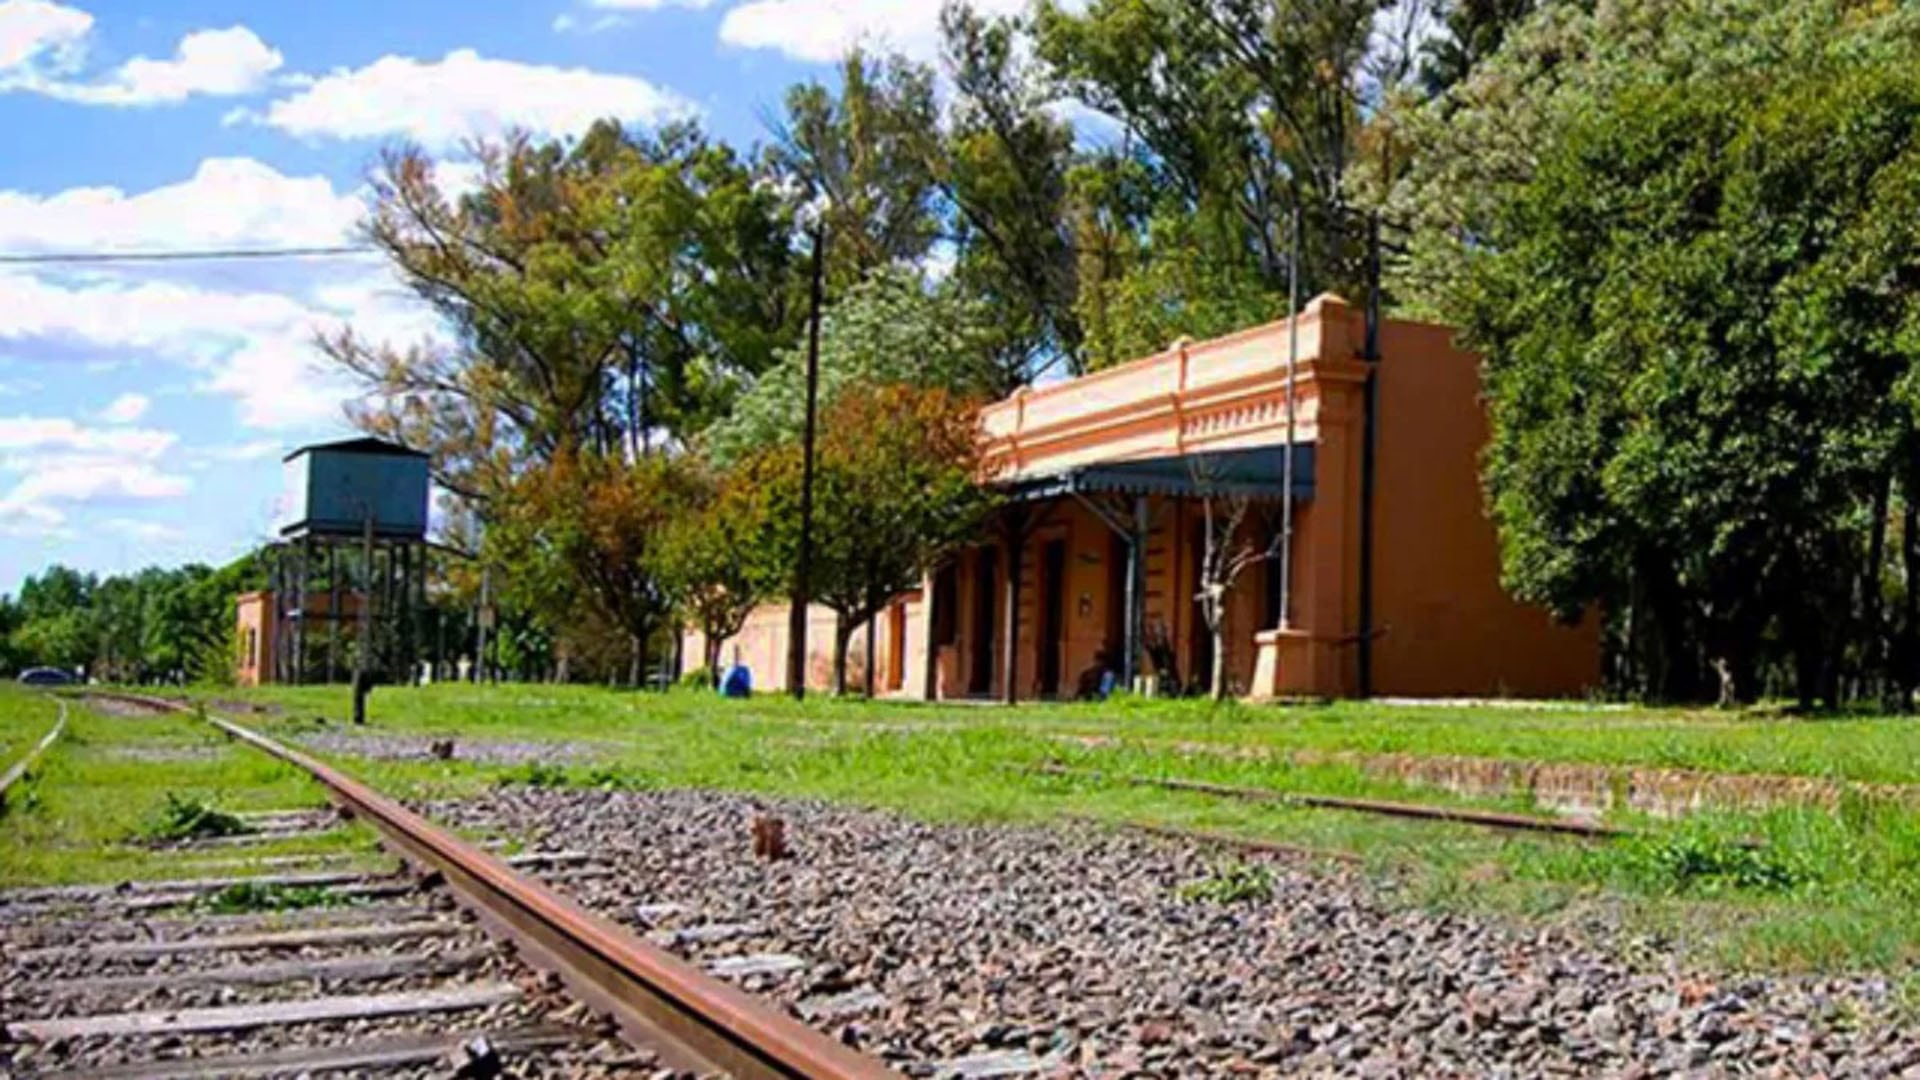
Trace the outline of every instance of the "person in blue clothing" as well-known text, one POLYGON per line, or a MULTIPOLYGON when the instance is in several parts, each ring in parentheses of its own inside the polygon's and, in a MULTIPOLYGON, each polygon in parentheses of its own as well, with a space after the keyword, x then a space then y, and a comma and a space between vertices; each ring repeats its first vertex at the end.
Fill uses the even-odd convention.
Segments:
POLYGON ((749 697, 752 692, 752 678, 750 669, 741 663, 736 646, 733 663, 726 672, 720 684, 720 693, 727 698, 742 699, 749 697))

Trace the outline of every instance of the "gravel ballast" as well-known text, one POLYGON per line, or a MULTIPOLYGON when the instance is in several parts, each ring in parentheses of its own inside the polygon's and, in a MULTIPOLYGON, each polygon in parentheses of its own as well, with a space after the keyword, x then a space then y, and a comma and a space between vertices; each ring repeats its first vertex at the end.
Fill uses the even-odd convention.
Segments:
POLYGON ((1197 1076, 1202 1075, 1506 1076, 1662 1074, 1920 1076, 1920 1032, 1893 1024, 1894 993, 1884 980, 1763 977, 1722 980, 1623 956, 1648 949, 1598 948, 1583 934, 1389 905, 1358 874, 1246 855, 1270 866, 1271 895, 1220 902, 1182 894, 1235 856, 1186 842, 1078 827, 933 826, 878 812, 705 792, 636 793, 514 787, 428 811, 447 825, 504 829, 538 846, 594 850, 617 872, 565 890, 705 967, 729 957, 742 987, 766 994, 837 1037, 913 1075, 1197 1076), (782 818, 792 857, 768 863, 750 855, 750 821, 763 814, 782 818))

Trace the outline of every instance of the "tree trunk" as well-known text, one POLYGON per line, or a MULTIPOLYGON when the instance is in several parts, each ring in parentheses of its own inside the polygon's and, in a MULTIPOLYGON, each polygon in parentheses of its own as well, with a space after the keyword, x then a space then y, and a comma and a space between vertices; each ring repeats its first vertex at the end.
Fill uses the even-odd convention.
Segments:
POLYGON ((642 638, 638 635, 630 635, 630 657, 628 673, 628 685, 632 688, 637 689, 641 687, 643 676, 643 660, 644 646, 642 638))
POLYGON ((865 697, 869 700, 874 699, 876 683, 875 676, 876 660, 877 610, 868 615, 865 623, 866 627, 864 684, 865 697))
POLYGON ((1210 630, 1213 642, 1210 679, 1211 697, 1216 701, 1223 701, 1228 697, 1226 675, 1226 636, 1224 632, 1224 618, 1217 617, 1211 621, 1210 630))
POLYGON ((1868 563, 1863 576, 1861 614, 1863 625, 1864 649, 1863 680, 1875 684, 1881 698, 1887 697, 1891 681, 1888 674, 1885 623, 1883 616, 1884 592, 1882 581, 1886 550, 1887 522, 1890 511, 1891 476, 1883 476, 1877 483, 1873 508, 1874 517, 1871 527, 1868 563))
POLYGON ((847 688, 847 666, 852 625, 844 613, 836 614, 833 666, 833 691, 836 696, 844 696, 847 688))
POLYGON ((720 657, 722 642, 709 632, 703 643, 704 663, 708 673, 708 680, 711 687, 716 689, 721 685, 720 657))

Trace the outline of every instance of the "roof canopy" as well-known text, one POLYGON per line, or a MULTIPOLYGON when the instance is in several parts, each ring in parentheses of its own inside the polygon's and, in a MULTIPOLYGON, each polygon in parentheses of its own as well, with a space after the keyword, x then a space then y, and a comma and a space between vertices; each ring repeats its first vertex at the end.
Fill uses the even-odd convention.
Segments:
POLYGON ((399 444, 370 436, 364 436, 302 446, 286 454, 282 461, 289 461, 304 454, 317 452, 417 458, 426 459, 428 455, 399 444))
MULTIPOLYGON (((1099 493, 1195 497, 1216 496, 1278 501, 1284 496, 1284 446, 1277 445, 1124 461, 1091 463, 1048 475, 1027 477, 1002 486, 1004 491, 1019 501, 1035 501, 1072 495, 1099 493)), ((1314 487, 1314 445, 1296 442, 1293 458, 1293 493, 1297 500, 1311 499, 1314 487)))

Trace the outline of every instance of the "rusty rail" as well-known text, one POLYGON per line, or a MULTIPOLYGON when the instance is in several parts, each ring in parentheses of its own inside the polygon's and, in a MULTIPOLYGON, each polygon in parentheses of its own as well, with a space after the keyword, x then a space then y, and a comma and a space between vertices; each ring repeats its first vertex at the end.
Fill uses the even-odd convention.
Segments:
POLYGON ((1075 769, 1053 763, 1035 767, 1040 774, 1072 778, 1118 781, 1125 784, 1212 795, 1243 800, 1319 808, 1338 809, 1414 819, 1445 821, 1513 831, 1545 832, 1605 839, 1632 836, 1631 830, 1593 822, 1546 819, 1517 814, 1452 807, 1285 792, 1174 778, 1106 774, 1097 770, 1075 769))
POLYGON ((68 722, 68 706, 65 700, 57 699, 58 712, 55 726, 18 761, 0 777, 0 809, 4 809, 10 789, 27 774, 63 734, 68 722))
MULTIPOLYGON (((557 972, 581 1001, 612 1014, 628 1037, 657 1051, 680 1068, 747 1078, 813 1078, 817 1080, 899 1080, 896 1073, 644 941, 622 927, 514 872, 501 860, 461 840, 388 797, 313 758, 226 719, 208 715, 205 719, 228 735, 312 774, 341 808, 372 825, 401 856, 423 870, 439 874, 466 905, 492 929, 510 939, 533 965, 557 972)), ((126 694, 98 694, 165 711, 188 712, 183 703, 126 694)))

